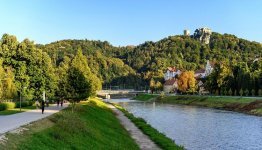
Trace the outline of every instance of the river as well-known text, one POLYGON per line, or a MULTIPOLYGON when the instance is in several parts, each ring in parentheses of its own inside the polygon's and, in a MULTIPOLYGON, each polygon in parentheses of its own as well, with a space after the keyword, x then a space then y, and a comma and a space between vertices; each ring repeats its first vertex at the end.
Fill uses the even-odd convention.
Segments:
POLYGON ((253 116, 235 112, 206 108, 192 106, 176 105, 164 104, 152 102, 141 102, 125 99, 120 99, 116 100, 111 100, 111 102, 117 102, 136 116, 144 119, 155 128, 175 141, 178 145, 182 145, 189 150, 262 150, 262 117, 253 116))

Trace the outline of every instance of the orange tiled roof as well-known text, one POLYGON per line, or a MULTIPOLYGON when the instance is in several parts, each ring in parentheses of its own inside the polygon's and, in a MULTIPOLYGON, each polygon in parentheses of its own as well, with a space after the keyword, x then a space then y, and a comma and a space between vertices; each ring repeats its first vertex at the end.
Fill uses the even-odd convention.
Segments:
POLYGON ((177 71, 176 67, 169 67, 166 69, 172 72, 176 72, 177 71))

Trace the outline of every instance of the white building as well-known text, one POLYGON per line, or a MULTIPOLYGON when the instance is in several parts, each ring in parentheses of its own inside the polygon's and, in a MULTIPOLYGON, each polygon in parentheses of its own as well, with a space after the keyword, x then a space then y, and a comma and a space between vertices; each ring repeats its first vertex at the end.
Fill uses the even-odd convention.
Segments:
POLYGON ((167 71, 164 76, 165 81, 169 80, 170 79, 174 78, 182 73, 179 69, 176 69, 176 67, 169 67, 168 66, 167 71))
POLYGON ((205 69, 205 75, 207 76, 211 74, 213 70, 214 66, 214 64, 211 64, 208 59, 205 69))
POLYGON ((176 92, 176 91, 178 88, 177 79, 173 78, 172 79, 166 80, 164 84, 163 91, 166 93, 172 93, 176 92))
POLYGON ((212 73, 214 65, 215 64, 211 64, 209 61, 208 59, 205 69, 200 69, 195 71, 195 78, 204 78, 212 73))

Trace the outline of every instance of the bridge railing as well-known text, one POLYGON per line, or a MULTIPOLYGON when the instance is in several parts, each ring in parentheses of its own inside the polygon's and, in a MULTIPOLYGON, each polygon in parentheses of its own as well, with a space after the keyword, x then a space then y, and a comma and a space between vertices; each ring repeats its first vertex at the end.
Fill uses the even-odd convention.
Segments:
POLYGON ((97 91, 97 94, 101 94, 99 95, 103 94, 101 95, 110 94, 121 94, 136 93, 143 93, 147 92, 145 90, 143 91, 137 91, 133 89, 126 89, 124 90, 103 90, 97 91))

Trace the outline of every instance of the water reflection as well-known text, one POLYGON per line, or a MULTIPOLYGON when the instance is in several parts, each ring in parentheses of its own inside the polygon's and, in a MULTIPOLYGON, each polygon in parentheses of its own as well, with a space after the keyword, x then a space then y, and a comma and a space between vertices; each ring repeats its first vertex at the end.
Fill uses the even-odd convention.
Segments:
POLYGON ((176 105, 171 105, 158 103, 154 103, 139 102, 127 100, 110 100, 119 103, 124 107, 131 112, 136 116, 144 118, 148 122, 154 127, 176 141, 176 143, 185 146, 186 149, 198 149, 202 150, 207 149, 217 150, 215 149, 232 150, 244 150, 248 149, 257 150, 262 150, 262 117, 252 116, 228 111, 205 108, 202 108, 190 106, 176 105))

